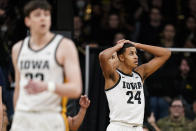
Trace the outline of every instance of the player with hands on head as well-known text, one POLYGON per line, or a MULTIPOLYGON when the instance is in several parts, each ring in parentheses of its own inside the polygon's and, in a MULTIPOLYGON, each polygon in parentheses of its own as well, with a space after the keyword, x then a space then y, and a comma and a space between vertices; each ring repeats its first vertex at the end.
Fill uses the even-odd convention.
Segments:
POLYGON ((99 55, 100 64, 102 69, 105 80, 105 91, 109 105, 110 113, 110 123, 108 127, 107 126, 107 131, 128 131, 132 130, 137 131, 142 131, 142 127, 144 115, 144 108, 145 104, 143 87, 143 83, 147 77, 148 77, 154 72, 160 68, 168 59, 172 53, 168 49, 160 47, 154 46, 138 43, 123 39, 118 41, 116 45, 110 48, 103 50, 99 55), (154 58, 148 62, 138 66, 138 62, 137 49, 143 50, 155 56, 154 58), (119 64, 112 64, 117 63, 119 64))

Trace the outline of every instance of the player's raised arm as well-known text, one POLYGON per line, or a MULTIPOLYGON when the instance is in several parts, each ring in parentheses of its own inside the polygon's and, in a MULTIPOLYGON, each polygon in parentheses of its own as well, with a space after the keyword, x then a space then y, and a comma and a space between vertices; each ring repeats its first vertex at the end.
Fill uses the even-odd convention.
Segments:
POLYGON ((116 77, 117 75, 116 71, 114 70, 117 70, 113 68, 112 63, 108 60, 111 59, 113 57, 114 53, 118 51, 118 50, 122 48, 125 42, 124 41, 126 40, 120 40, 115 46, 104 50, 101 53, 100 51, 99 57, 100 65, 102 69, 104 77, 106 78, 104 79, 109 79, 113 76, 116 77))
POLYGON ((132 42, 135 46, 137 49, 141 49, 155 56, 154 57, 154 58, 148 62, 144 64, 143 64, 135 69, 138 73, 140 73, 141 76, 142 74, 143 80, 144 80, 153 73, 157 70, 168 60, 171 55, 171 51, 168 49, 160 47, 148 45, 143 44, 139 43, 132 42))

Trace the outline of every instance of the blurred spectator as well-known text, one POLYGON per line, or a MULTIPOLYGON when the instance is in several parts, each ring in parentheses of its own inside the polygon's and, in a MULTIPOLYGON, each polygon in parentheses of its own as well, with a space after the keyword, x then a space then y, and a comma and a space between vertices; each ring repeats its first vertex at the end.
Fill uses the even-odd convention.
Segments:
POLYGON ((170 105, 169 112, 170 110, 170 115, 164 118, 160 119, 157 123, 158 127, 162 130, 161 131, 189 131, 188 125, 190 122, 189 120, 184 117, 184 107, 183 103, 181 99, 175 98, 177 99, 173 99, 170 105))
POLYGON ((159 40, 160 38, 160 34, 162 30, 162 15, 159 9, 157 8, 152 8, 150 11, 149 18, 149 22, 145 21, 143 21, 140 29, 139 42, 149 44, 147 43, 152 43, 154 45, 158 45, 159 40))
POLYGON ((166 24, 164 27, 162 35, 160 42, 160 45, 164 47, 170 48, 175 47, 175 27, 174 26, 170 24, 166 24))
POLYGON ((113 44, 113 39, 115 34, 119 32, 122 32, 126 34, 129 34, 127 29, 125 29, 123 24, 121 20, 120 21, 120 16, 116 13, 111 13, 108 18, 107 23, 104 27, 101 33, 102 34, 97 34, 101 36, 100 40, 99 44, 100 42, 100 45, 105 46, 112 46, 113 44))
MULTIPOLYGON (((23 28, 23 26, 20 26, 25 22, 21 21, 20 21, 22 14, 19 10, 17 6, 16 5, 15 1, 9 0, 1 0, 0 5, 0 39, 2 46, 5 46, 6 50, 10 52, 12 45, 18 40, 22 38, 25 34, 24 32, 26 28, 23 28), (21 31, 18 31, 19 30, 21 31)), ((18 3, 20 3, 19 1, 18 3)))
POLYGON ((103 7, 102 7, 103 5, 99 3, 94 3, 92 6, 92 11, 91 26, 92 30, 91 31, 91 39, 97 42, 98 40, 99 42, 100 37, 97 35, 101 34, 101 29, 105 19, 106 16, 107 18, 107 13, 103 12, 103 7))
POLYGON ((142 23, 142 22, 147 21, 148 21, 148 17, 149 11, 150 10, 148 4, 147 0, 139 0, 137 3, 136 1, 129 4, 133 4, 131 5, 135 7, 130 8, 132 9, 135 8, 135 10, 131 12, 134 12, 130 14, 130 17, 132 17, 132 21, 135 23, 132 25, 136 26, 134 28, 134 31, 132 35, 132 40, 134 41, 138 41, 138 38, 140 34, 139 34, 141 29, 142 23))
MULTIPOLYGON (((146 82, 151 96, 150 101, 151 109, 155 116, 157 120, 164 117, 168 115, 169 111, 168 113, 169 103, 172 101, 170 100, 176 96, 175 92, 174 83, 174 79, 177 73, 177 68, 176 70, 177 65, 176 60, 177 62, 176 55, 173 53, 169 60, 155 73, 149 78, 147 82, 146 82)), ((161 35, 160 42, 160 46, 170 48, 174 46, 175 44, 175 29, 173 25, 169 24, 165 25, 164 29, 161 35)), ((150 55, 145 53, 144 55, 148 57, 153 57, 151 56, 147 56, 150 55)), ((145 58, 148 59, 150 58, 145 58)))
POLYGON ((170 23, 175 24, 176 22, 176 1, 172 0, 173 1, 169 0, 151 0, 150 2, 150 6, 151 8, 155 7, 157 8, 162 12, 163 18, 166 23, 170 23))
POLYGON ((195 18, 196 16, 196 7, 195 9, 196 5, 196 0, 189 0, 189 14, 194 16, 195 18))
POLYGON ((189 124, 189 128, 190 130, 188 131, 196 131, 196 118, 194 121, 189 124))
POLYGON ((196 119, 196 100, 194 100, 193 105, 193 111, 196 119))
POLYGON ((196 99, 193 103, 193 107, 194 117, 195 118, 193 122, 192 123, 191 122, 189 126, 191 130, 191 131, 195 131, 196 129, 196 99))
POLYGON ((178 35, 178 40, 179 46, 187 48, 192 48, 196 47, 196 18, 192 15, 191 15, 187 17, 185 21, 184 28, 183 25, 180 29, 179 36, 178 35))
MULTIPOLYGON (((12 63, 9 55, 7 53, 7 56, 4 56, 5 54, 2 56, 0 56, 0 84, 2 87, 2 99, 4 104, 6 105, 7 109, 8 117, 10 121, 12 119, 13 111, 13 94, 14 88, 11 88, 11 84, 14 80, 12 79, 14 78, 13 71, 12 63)), ((2 49, 1 47, 0 51, 2 49)))
POLYGON ((194 66, 191 60, 192 59, 186 58, 182 58, 179 65, 179 71, 177 75, 176 76, 175 80, 175 84, 174 86, 176 90, 177 95, 182 96, 189 105, 193 105, 192 104, 194 100, 195 98, 196 100, 196 89, 195 78, 196 80, 194 72, 194 66))
POLYGON ((111 7, 110 11, 113 12, 117 13, 117 12, 121 14, 123 14, 124 10, 125 10, 123 0, 112 0, 110 1, 111 7))
POLYGON ((13 22, 9 13, 10 13, 7 7, 8 7, 8 0, 4 0, 0 2, 0 82, 1 80, 0 84, 2 87, 2 97, 3 103, 5 103, 8 108, 9 119, 10 117, 10 120, 13 113, 13 106, 12 101, 13 89, 10 88, 10 83, 9 79, 13 78, 14 74, 13 76, 12 65, 10 55, 10 49, 12 45, 12 39, 11 35, 16 34, 18 34, 13 31, 15 24, 14 26, 16 19, 15 21, 13 16, 13 22))
POLYGON ((83 22, 81 18, 82 17, 76 16, 74 16, 74 36, 73 34, 74 41, 76 44, 76 46, 81 46, 85 43, 86 39, 86 38, 83 26, 83 22))
POLYGON ((148 1, 146 0, 139 0, 139 5, 135 12, 134 13, 134 19, 137 20, 147 20, 145 19, 147 14, 148 14, 150 9, 149 8, 148 1))
POLYGON ((125 4, 125 0, 111 0, 110 2, 111 6, 110 4, 111 8, 110 11, 111 13, 115 13, 119 15, 119 18, 124 27, 127 31, 126 33, 128 33, 127 36, 131 35, 129 33, 133 31, 133 27, 132 24, 134 24, 130 21, 134 21, 129 18, 129 15, 126 11, 126 7, 124 7, 128 5, 125 4))
POLYGON ((126 35, 124 33, 118 32, 114 35, 113 44, 114 44, 118 43, 116 42, 122 39, 126 39, 126 35))
POLYGON ((75 1, 74 10, 75 12, 74 13, 75 15, 79 15, 81 17, 85 16, 84 15, 86 4, 86 0, 77 0, 75 1))
MULTIPOLYGON (((170 98, 172 98, 177 97, 174 94, 174 79, 177 73, 177 68, 175 68, 179 65, 177 64, 178 58, 179 57, 178 54, 172 53, 172 56, 170 58, 163 66, 160 70, 160 72, 158 72, 161 80, 161 83, 163 87, 165 92, 162 92, 163 96, 165 95, 166 96, 170 98)), ((172 24, 166 24, 162 32, 160 40, 160 46, 168 48, 171 48, 175 47, 176 43, 175 38, 176 35, 175 28, 172 24)), ((170 102, 169 100, 168 102, 170 102)))

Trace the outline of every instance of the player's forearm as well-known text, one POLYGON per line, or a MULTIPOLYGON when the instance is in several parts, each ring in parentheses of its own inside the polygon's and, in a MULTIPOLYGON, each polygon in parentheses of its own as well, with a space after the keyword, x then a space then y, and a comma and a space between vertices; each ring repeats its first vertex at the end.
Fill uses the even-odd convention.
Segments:
POLYGON ((79 83, 71 83, 57 84, 56 85, 55 93, 61 96, 65 96, 69 98, 76 98, 80 97, 80 96, 82 92, 82 86, 81 82, 79 83))
POLYGON ((77 130, 80 126, 82 123, 86 113, 86 109, 81 107, 77 115, 72 118, 72 125, 70 125, 70 129, 73 130, 77 130))
POLYGON ((116 45, 116 46, 103 50, 99 55, 99 59, 106 59, 107 60, 111 58, 113 54, 119 50, 121 48, 123 47, 121 47, 116 45))
POLYGON ((135 43, 135 46, 137 49, 141 49, 151 54, 152 54, 157 57, 162 57, 169 58, 171 54, 171 51, 168 49, 160 47, 148 45, 139 43, 135 43))

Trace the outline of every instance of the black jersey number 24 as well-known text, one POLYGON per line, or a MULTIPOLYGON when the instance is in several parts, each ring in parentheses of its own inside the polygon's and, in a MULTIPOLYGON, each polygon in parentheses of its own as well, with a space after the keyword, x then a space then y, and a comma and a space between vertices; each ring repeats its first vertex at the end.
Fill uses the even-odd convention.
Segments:
POLYGON ((129 104, 135 104, 133 103, 137 100, 139 105, 140 103, 141 105, 141 91, 137 91, 135 95, 133 95, 133 91, 128 91, 127 90, 126 95, 130 96, 127 102, 129 104))

